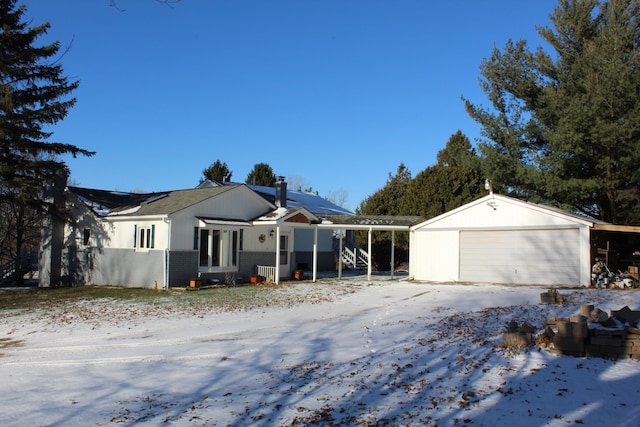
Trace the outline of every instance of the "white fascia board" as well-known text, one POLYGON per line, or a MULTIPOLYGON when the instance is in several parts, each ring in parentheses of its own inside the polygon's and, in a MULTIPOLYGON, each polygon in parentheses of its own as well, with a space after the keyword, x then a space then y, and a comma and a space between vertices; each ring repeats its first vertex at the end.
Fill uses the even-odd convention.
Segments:
POLYGON ((444 213, 440 215, 412 226, 411 231, 416 230, 442 220, 463 211, 481 204, 489 203, 495 201, 507 203, 520 206, 520 207, 533 210, 537 212, 563 219, 588 227, 592 227, 594 223, 587 218, 583 219, 567 213, 563 213, 552 208, 537 204, 528 202, 514 198, 497 194, 490 194, 481 198, 444 213))
POLYGON ((327 229, 335 229, 358 230, 369 230, 369 229, 381 231, 390 231, 394 230, 399 231, 410 231, 410 227, 405 225, 406 226, 398 225, 375 225, 337 224, 323 222, 322 224, 317 224, 318 228, 327 229))
POLYGON ((162 221, 170 219, 168 215, 162 214, 164 215, 152 215, 130 216, 109 216, 103 218, 109 222, 126 221, 162 221))
POLYGON ((222 220, 208 219, 198 218, 201 226, 206 225, 211 225, 234 226, 238 226, 251 227, 253 226, 252 222, 248 221, 226 220, 222 220))

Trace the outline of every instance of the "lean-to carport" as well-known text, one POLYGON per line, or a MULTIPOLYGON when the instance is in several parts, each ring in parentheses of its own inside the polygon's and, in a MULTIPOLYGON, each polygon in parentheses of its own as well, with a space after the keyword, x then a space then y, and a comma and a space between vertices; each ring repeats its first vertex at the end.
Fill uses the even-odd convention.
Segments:
MULTIPOLYGON (((391 231, 391 260, 390 264, 392 277, 394 272, 395 232, 398 231, 409 232, 410 227, 423 220, 423 218, 418 216, 377 216, 355 215, 350 216, 340 215, 329 215, 322 217, 322 222, 316 225, 317 228, 339 230, 367 231, 367 252, 369 255, 369 261, 367 264, 367 278, 371 281, 372 273, 372 235, 373 231, 391 231)), ((315 282, 317 278, 316 265, 317 267, 316 254, 314 251, 313 274, 313 281, 315 282)), ((339 273, 339 277, 341 277, 342 271, 342 260, 338 263, 339 273)), ((340 257, 342 257, 342 248, 343 239, 341 235, 340 240, 340 257)))

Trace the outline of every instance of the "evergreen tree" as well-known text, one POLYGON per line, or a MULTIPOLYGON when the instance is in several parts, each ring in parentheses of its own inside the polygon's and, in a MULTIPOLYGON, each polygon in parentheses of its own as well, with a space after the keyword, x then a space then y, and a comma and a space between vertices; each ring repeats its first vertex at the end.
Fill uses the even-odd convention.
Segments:
MULTIPOLYGON (((357 215, 387 215, 391 216, 400 214, 402 199, 412 179, 411 173, 402 162, 398 167, 395 176, 389 175, 386 185, 372 195, 364 199, 356 210, 357 215)), ((388 271, 390 265, 391 243, 391 232, 379 231, 372 235, 373 267, 378 270, 388 271)), ((395 243, 396 247, 396 264, 406 261, 408 252, 408 239, 405 233, 396 233, 395 243)), ((362 247, 367 248, 367 233, 361 231, 356 233, 356 243, 362 247)))
POLYGON ((226 163, 221 162, 220 160, 216 160, 213 164, 203 170, 203 178, 200 179, 200 183, 201 183, 208 179, 209 180, 216 181, 222 183, 231 181, 232 173, 229 169, 226 163))
POLYGON ((429 218, 437 216, 471 201, 485 194, 483 187, 484 180, 481 173, 479 160, 469 140, 462 132, 458 132, 451 136, 444 149, 437 154, 437 164, 429 167, 417 174, 408 186, 401 202, 401 215, 417 215, 429 218))
MULTIPOLYGON (((46 128, 57 123, 65 117, 76 100, 70 95, 80 84, 63 76, 63 68, 54 58, 61 48, 58 42, 42 46, 35 46, 36 39, 46 33, 49 27, 48 23, 29 28, 30 23, 21 20, 26 9, 24 5, 16 6, 16 0, 0 0, 0 138, 2 145, 0 151, 0 201, 3 211, 15 213, 15 241, 12 246, 14 253, 20 254, 29 230, 23 228, 29 224, 34 213, 44 213, 50 206, 44 198, 44 194, 55 182, 68 175, 68 167, 57 157, 65 154, 90 156, 95 154, 72 145, 49 141, 52 134, 46 128)), ((21 280, 19 273, 17 279, 21 280)))
POLYGON ((526 41, 509 41, 502 51, 495 49, 489 59, 483 61, 481 86, 491 102, 492 110, 465 102, 467 111, 482 127, 483 142, 479 148, 495 188, 517 196, 554 204, 613 223, 632 224, 640 222, 640 167, 640 41, 639 35, 640 2, 636 0, 560 0, 551 17, 552 27, 538 28, 539 33, 553 50, 550 54, 539 47, 534 53, 528 49, 526 41))
POLYGON ((272 169, 268 164, 264 163, 255 164, 253 169, 247 176, 246 180, 246 184, 262 186, 269 187, 273 187, 276 181, 276 177, 272 169))
POLYGON ((356 210, 357 215, 400 215, 401 200, 412 178, 411 173, 402 162, 398 167, 395 176, 389 175, 386 183, 384 187, 377 191, 372 195, 364 199, 356 210))

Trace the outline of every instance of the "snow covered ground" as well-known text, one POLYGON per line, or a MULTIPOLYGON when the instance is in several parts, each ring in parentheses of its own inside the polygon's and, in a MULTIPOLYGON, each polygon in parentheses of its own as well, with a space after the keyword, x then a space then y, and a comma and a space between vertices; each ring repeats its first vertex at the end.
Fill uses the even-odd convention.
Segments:
MULTIPOLYGON (((640 310, 640 290, 559 290, 567 301, 563 306, 540 304, 540 294, 547 288, 482 285, 425 284, 402 281, 348 279, 341 282, 323 280, 318 283, 300 283, 288 288, 299 295, 309 294, 308 302, 249 310, 217 312, 145 307, 126 302, 75 302, 53 307, 47 313, 31 309, 2 312, 0 331, 0 426, 85 426, 132 425, 225 426, 355 425, 360 426, 426 425, 451 426, 564 426, 574 424, 598 426, 640 426, 640 362, 632 360, 608 360, 556 356, 544 350, 513 351, 501 348, 503 331, 510 320, 527 321, 538 328, 551 316, 568 316, 579 313, 580 305, 590 303, 608 312, 628 306, 633 310, 640 310)), ((214 297, 216 290, 204 290, 214 297)), ((274 292, 288 291, 280 286, 274 292)))

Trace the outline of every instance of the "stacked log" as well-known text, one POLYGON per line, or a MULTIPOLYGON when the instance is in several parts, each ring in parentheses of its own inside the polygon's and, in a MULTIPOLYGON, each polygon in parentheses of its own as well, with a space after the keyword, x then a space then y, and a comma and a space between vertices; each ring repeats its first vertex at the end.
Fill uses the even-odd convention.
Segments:
POLYGON ((640 360, 640 335, 629 332, 625 330, 616 330, 612 331, 595 329, 590 337, 588 342, 585 346, 585 355, 589 357, 598 357, 614 359, 625 358, 630 358, 640 360))
POLYGON ((640 312, 632 311, 627 307, 617 311, 612 311, 610 316, 591 305, 581 306, 580 314, 569 318, 551 318, 545 325, 545 331, 540 338, 540 342, 552 340, 554 346, 550 350, 558 354, 569 355, 579 357, 596 357, 617 359, 622 358, 631 358, 640 360, 640 329, 633 326, 640 317, 640 312), (589 329, 588 322, 599 325, 589 329))
POLYGON ((549 289, 548 291, 540 294, 541 302, 541 303, 548 304, 563 304, 564 300, 562 294, 558 293, 556 289, 549 289))
POLYGON ((588 335, 588 330, 586 320, 581 316, 573 318, 553 318, 548 321, 546 326, 552 329, 558 329, 552 339, 553 345, 552 351, 558 354, 564 354, 579 357, 585 356, 585 346, 588 335))

